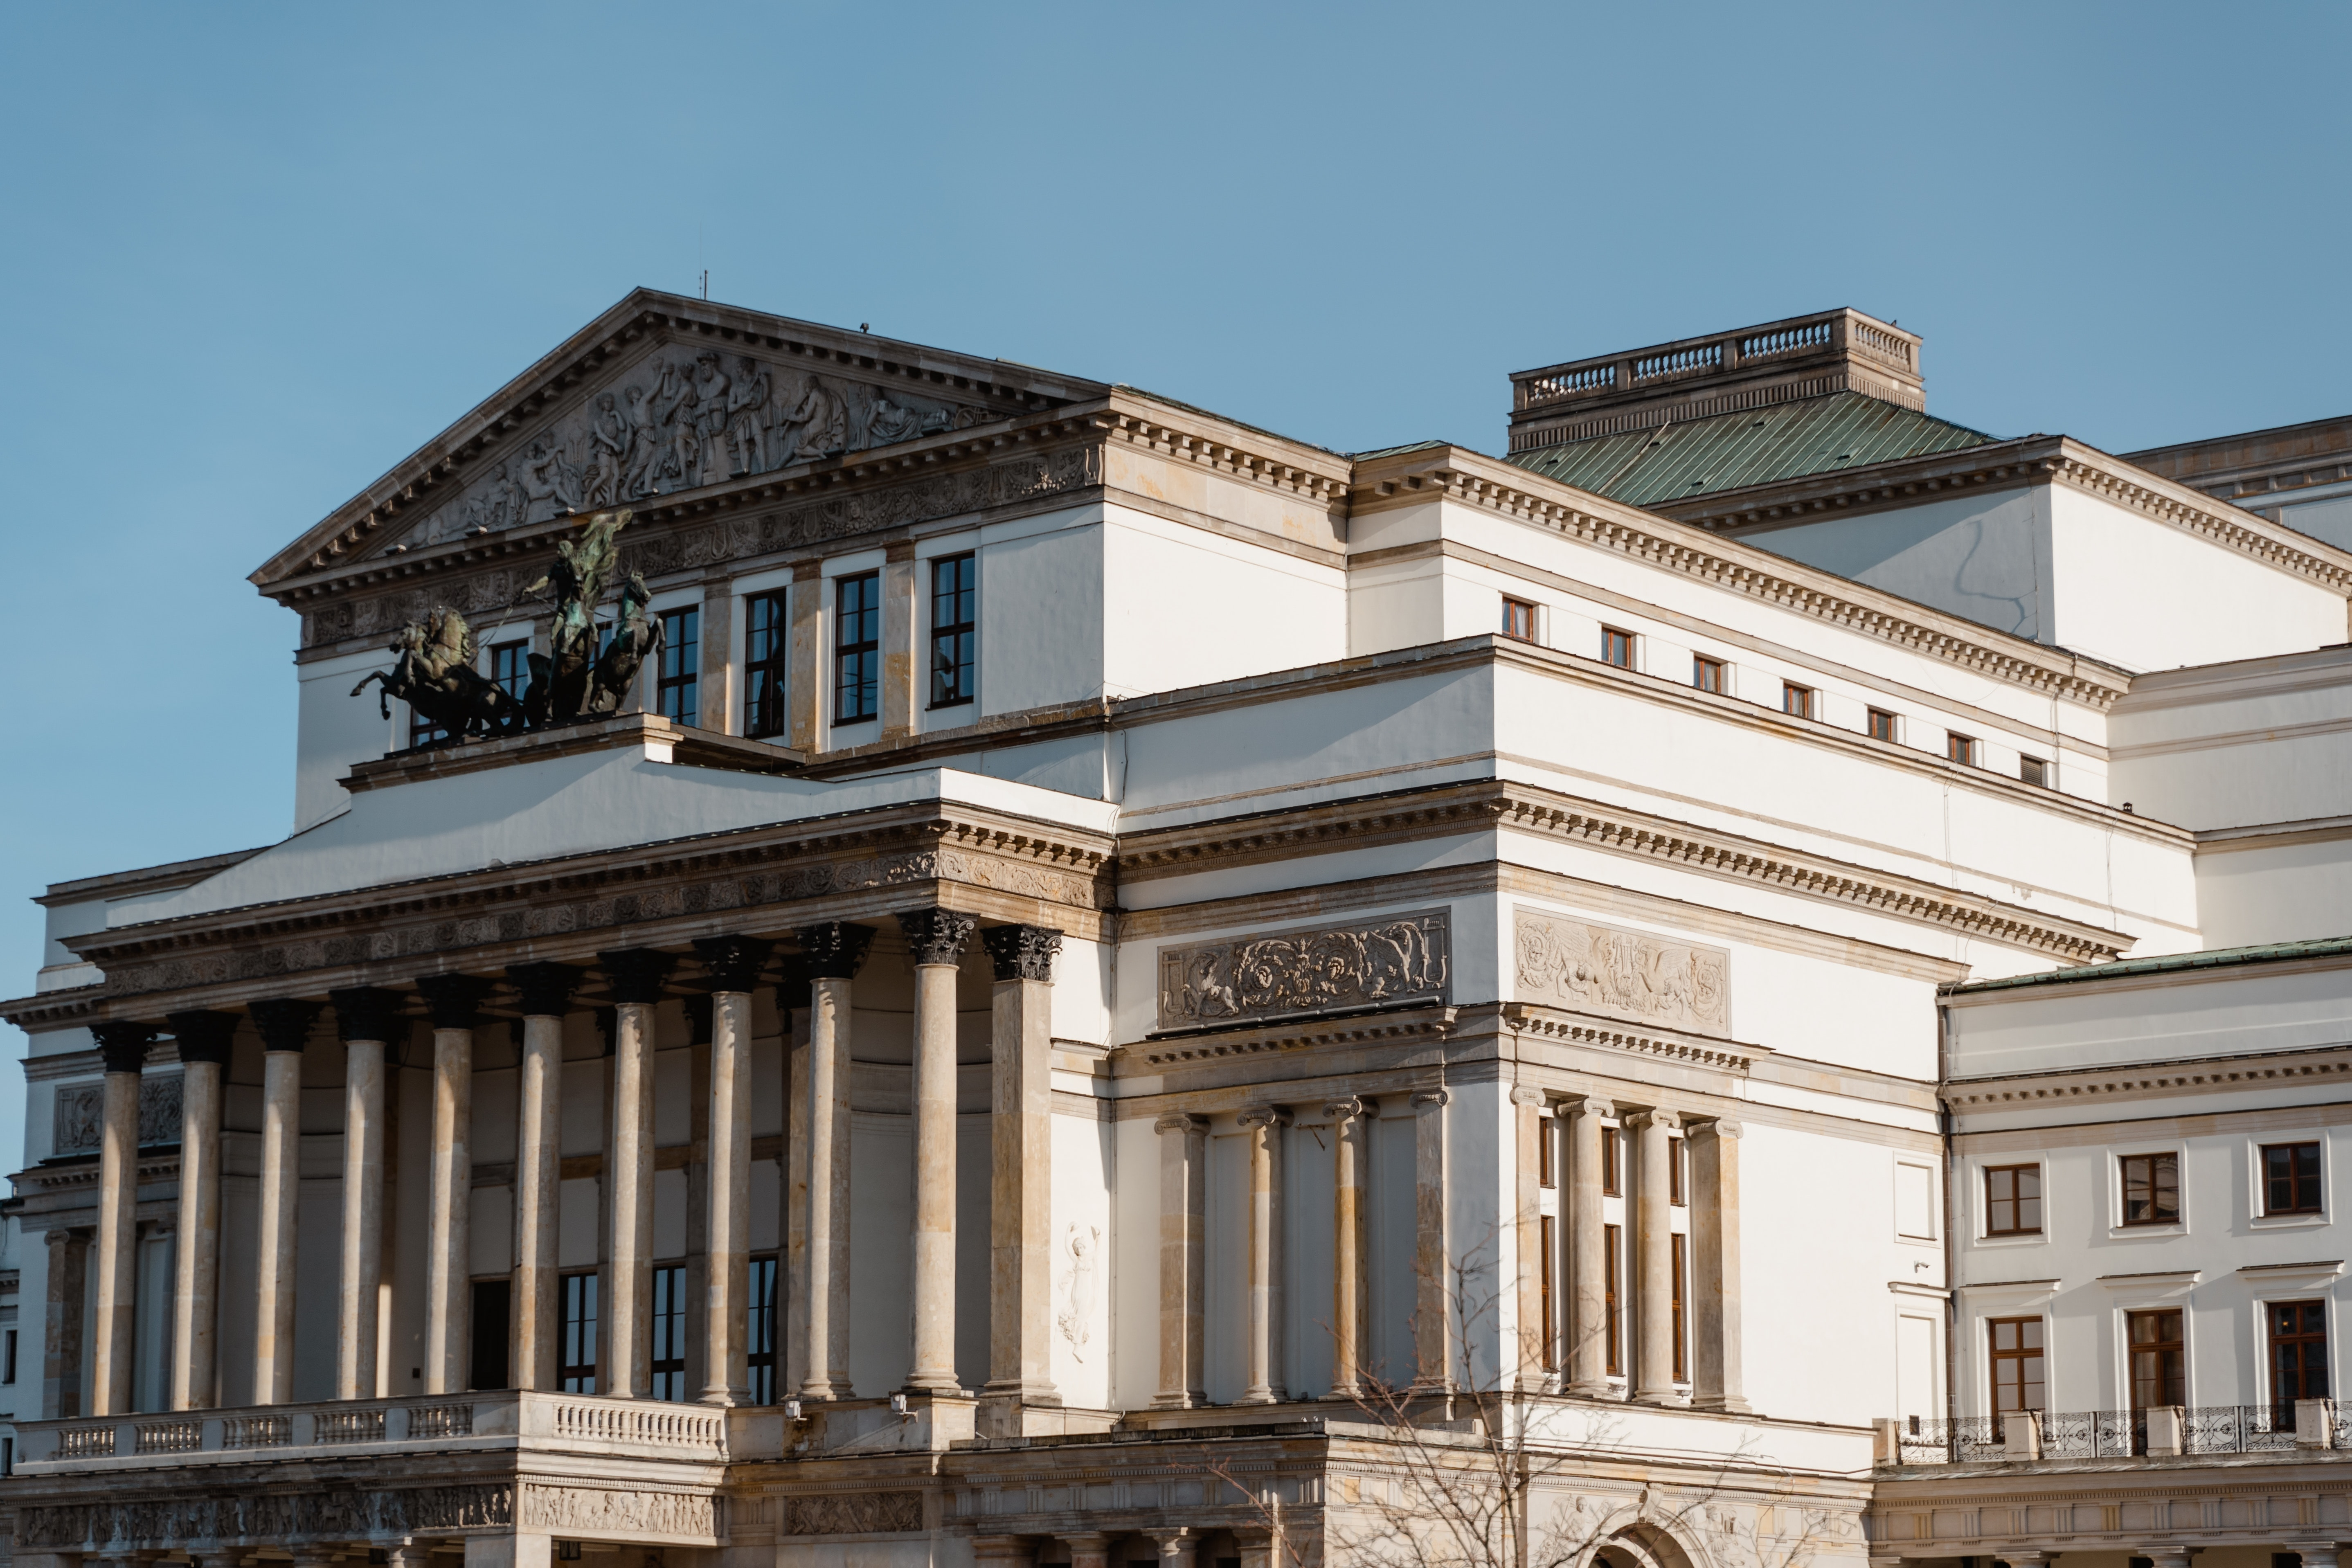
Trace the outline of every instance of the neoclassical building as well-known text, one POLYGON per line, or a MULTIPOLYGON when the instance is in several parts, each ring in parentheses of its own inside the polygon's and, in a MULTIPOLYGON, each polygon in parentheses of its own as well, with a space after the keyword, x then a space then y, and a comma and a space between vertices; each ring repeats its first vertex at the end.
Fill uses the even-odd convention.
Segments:
MULTIPOLYGON (((5 1494, 24 1568, 167 1562, 764 1566, 1486 1562, 1736 1568, 1973 1553, 1898 1489, 1949 1487, 1964 1465, 1901 1462, 1979 1375, 1952 1226, 1974 1148, 1951 1127, 1954 1017, 2105 967, 2179 963, 2268 919, 2328 921, 2344 898, 2271 816, 2242 852, 2212 854, 2196 800, 2231 789, 2227 716, 2143 684, 2178 665, 2334 670, 2352 553, 2061 436, 2002 441, 1927 415, 1917 336, 1844 310, 1517 374, 1507 459, 1438 443, 1336 454, 1132 390, 645 290, 599 318, 265 563, 253 584, 299 616, 296 820, 278 844, 52 886, 38 986, 0 1010, 32 1035, 25 1169, 14 1177, 29 1368, 5 1494), (462 734, 396 695, 432 637, 520 714, 566 635, 558 590, 591 517, 624 510, 615 590, 581 611, 651 650, 608 709, 462 734)), ((2048 1551, 2174 1551, 2173 1523, 2118 1519, 2048 1551)), ((2317 1514, 2232 1525, 2247 1550, 2309 1546, 2317 1514)))

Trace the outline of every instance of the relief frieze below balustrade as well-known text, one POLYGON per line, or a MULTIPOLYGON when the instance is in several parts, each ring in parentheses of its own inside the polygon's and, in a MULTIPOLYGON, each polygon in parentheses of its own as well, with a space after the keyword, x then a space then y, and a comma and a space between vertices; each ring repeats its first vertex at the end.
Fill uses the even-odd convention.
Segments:
POLYGON ((231 930, 220 939, 237 945, 145 960, 100 961, 108 995, 125 996, 205 988, 373 963, 442 959, 506 945, 544 942, 815 900, 944 882, 1095 913, 1110 907, 1110 888, 1087 873, 945 845, 851 858, 635 887, 625 892, 567 897, 536 883, 529 891, 492 890, 485 899, 503 898, 503 907, 408 921, 392 917, 321 935, 247 945, 231 930))
POLYGON ((19 1548, 93 1552, 149 1547, 178 1549, 191 1543, 261 1540, 273 1543, 299 1539, 345 1541, 370 1536, 510 1527, 514 1522, 514 1486, 509 1482, 374 1489, 345 1485, 305 1492, 189 1491, 167 1498, 133 1498, 23 1507, 16 1514, 16 1543, 19 1548))

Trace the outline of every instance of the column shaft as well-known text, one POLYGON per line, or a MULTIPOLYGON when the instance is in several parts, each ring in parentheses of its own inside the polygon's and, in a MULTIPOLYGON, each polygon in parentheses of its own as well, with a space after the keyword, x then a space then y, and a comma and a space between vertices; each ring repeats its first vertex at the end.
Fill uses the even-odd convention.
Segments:
MULTIPOLYGON (((1052 964, 1062 937, 1058 931, 1033 926, 1006 926, 982 933, 992 956, 995 982, 992 998, 990 1394, 1017 1405, 1057 1405, 1061 1401, 1051 1377, 1052 1266, 1051 1037, 1052 964)), ((1011 1412, 997 1416, 1001 1436, 1020 1436, 1011 1412)))
POLYGON ((299 1050, 270 1049, 265 1053, 262 1112, 259 1227, 256 1253, 256 1331, 252 1403, 258 1405, 291 1402, 295 1322, 301 1058, 299 1050))
POLYGON ((1415 1113, 1416 1313, 1415 1321, 1416 1375, 1414 1388, 1439 1393, 1451 1388, 1454 1344, 1453 1260, 1448 1247, 1446 1216, 1446 1159, 1444 1119, 1448 1092, 1440 1089, 1417 1092, 1412 1100, 1415 1113))
POLYGON ((752 996, 745 990, 721 990, 712 995, 708 1147, 706 1379, 700 1398, 709 1404, 742 1404, 749 1395, 748 1327, 749 1285, 752 996))
POLYGON ((651 1002, 626 1001, 616 1004, 614 1034, 612 1117, 605 1167, 608 1194, 610 1294, 607 1305, 610 1371, 604 1391, 615 1396, 643 1398, 651 1393, 650 1341, 652 1303, 654 1105, 651 1074, 656 1008, 651 1002))
POLYGON ((136 1205, 141 1069, 152 1029, 133 1025, 108 1024, 95 1030, 105 1056, 97 1235, 97 1277, 89 1415, 105 1415, 127 1413, 132 1402, 134 1361, 136 1205))
POLYGON ((47 1256, 42 1411, 44 1419, 72 1418, 84 1414, 83 1324, 88 1280, 89 1232, 58 1227, 46 1232, 47 1256))
POLYGON ((1750 1408, 1744 1396, 1741 1319, 1739 1145, 1743 1129, 1738 1122, 1718 1121, 1696 1124, 1688 1135, 1695 1203, 1691 1212, 1695 1354, 1693 1400, 1701 1408, 1744 1413, 1750 1408))
POLYGON ((1664 1404, 1675 1402, 1673 1279, 1671 1221, 1671 1139, 1680 1121, 1671 1111, 1649 1110, 1630 1119, 1637 1143, 1635 1198, 1639 1324, 1634 1398, 1643 1403, 1664 1404))
POLYGON ((789 744, 806 752, 823 749, 824 727, 820 721, 824 658, 823 634, 825 624, 825 589, 822 557, 793 562, 789 601, 791 612, 786 699, 790 717, 789 744))
POLYGON ((810 1297, 810 1183, 812 1055, 810 1047, 810 987, 804 974, 789 973, 777 988, 777 1001, 787 1032, 786 1142, 782 1172, 784 1260, 776 1330, 783 1364, 777 1386, 780 1398, 803 1394, 809 1380, 806 1317, 810 1297))
POLYGON ((468 1384, 467 1346, 470 1247, 472 1027, 435 1028, 433 1079, 433 1144, 429 1174, 425 1393, 434 1394, 463 1391, 468 1384))
POLYGON ((1517 1336, 1517 1387, 1525 1392, 1542 1392, 1548 1381, 1552 1347, 1545 1310, 1544 1252, 1541 1242, 1541 1201, 1542 1139, 1549 1133, 1549 1120, 1542 1115, 1545 1097, 1541 1089, 1523 1083, 1512 1089, 1516 1168, 1517 1336))
POLYGON ((1567 1352, 1568 1392, 1596 1398, 1609 1392, 1609 1317, 1606 1292, 1607 1266, 1603 1210, 1603 1140, 1611 1132, 1604 1121, 1615 1116, 1612 1105, 1589 1097, 1570 1115, 1568 1170, 1570 1268, 1570 1306, 1567 1352))
POLYGON ((563 1020, 557 999, 527 995, 524 1003, 551 1008, 525 1014, 518 1067, 514 1256, 516 1268, 511 1291, 510 1373, 518 1389, 554 1390, 560 1383, 560 1267, 561 1157, 563 1065, 563 1020))
POLYGON ((1365 1394, 1369 1295, 1365 1226, 1367 1218, 1368 1135, 1374 1107, 1353 1097, 1330 1102, 1325 1109, 1332 1122, 1334 1173, 1334 1296, 1332 1311, 1333 1370, 1329 1398, 1361 1399, 1365 1394))
POLYGON ((811 1398, 851 1398, 848 1363, 850 1125, 850 979, 819 977, 812 979, 809 1033, 808 1156, 807 1286, 801 1320, 806 1373, 802 1393, 811 1398))
POLYGON ((1247 1252, 1249 1300, 1248 1383, 1237 1402, 1243 1404, 1277 1404, 1286 1398, 1284 1279, 1286 1258, 1283 1232, 1284 1177, 1284 1131, 1290 1120, 1288 1111, 1275 1108, 1256 1108, 1244 1113, 1240 1122, 1249 1134, 1249 1179, 1247 1252))
POLYGON ((1154 1125, 1160 1136, 1160 1387, 1153 1404, 1163 1408, 1192 1408, 1206 1403, 1204 1363, 1204 1306, 1205 1118, 1173 1112, 1160 1118, 1154 1125))
POLYGON ((383 1156, 384 1041, 355 1037, 345 1042, 346 1065, 341 1237, 336 1398, 347 1400, 373 1398, 378 1395, 379 1290, 383 1237, 383 1156))
MULTIPOLYGON (((958 1119, 957 1095, 956 990, 961 954, 975 922, 970 916, 937 908, 898 915, 914 960, 914 1140, 913 1324, 908 1387, 945 1394, 961 1392, 955 1367, 955 1268, 958 1119)), ((903 563, 911 582, 912 563, 903 563)))
POLYGON ((234 1015, 216 1013, 173 1014, 170 1019, 183 1066, 181 1174, 168 1409, 189 1410, 211 1406, 216 1400, 218 1270, 221 1194, 220 1149, 222 1084, 236 1019, 234 1015))

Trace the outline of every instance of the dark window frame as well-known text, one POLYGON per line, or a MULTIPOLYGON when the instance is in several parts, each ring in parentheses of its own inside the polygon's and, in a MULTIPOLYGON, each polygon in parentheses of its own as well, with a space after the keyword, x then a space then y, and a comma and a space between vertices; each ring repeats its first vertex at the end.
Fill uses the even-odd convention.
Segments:
POLYGON ((1536 605, 1531 602, 1505 594, 1501 599, 1502 608, 1500 635, 1517 640, 1532 642, 1536 640, 1536 605))
POLYGON ((1622 1128, 1604 1126, 1600 1131, 1601 1190, 1604 1195, 1622 1196, 1622 1128))
POLYGON ((1601 662, 1629 670, 1633 668, 1634 634, 1605 626, 1601 628, 1601 662))
POLYGON ((1989 1365, 1990 1411, 1996 1424, 2008 1413, 2045 1409, 2047 1401, 2046 1327, 2042 1316, 1986 1319, 1989 1365))
POLYGON ((1539 1215, 1538 1233, 1541 1343, 1541 1363, 1547 1371, 1557 1368, 1556 1350, 1558 1336, 1555 1278, 1559 1266, 1556 1215, 1539 1215))
POLYGON ((530 645, 529 639, 519 639, 493 645, 488 651, 489 679, 519 704, 527 695, 530 676, 529 658, 530 645))
POLYGON ((2321 1149, 2316 1140, 2284 1143, 2264 1144, 2260 1147, 2264 1217, 2275 1215, 2317 1215, 2325 1213, 2321 1149))
POLYGON ((1796 683, 1783 680, 1782 710, 1785 714, 1811 720, 1817 718, 1817 689, 1796 683))
POLYGON ((652 1305, 647 1326, 647 1369, 651 1378, 651 1397, 656 1401, 683 1403, 688 1399, 687 1380, 688 1315, 687 1303, 687 1266, 682 1262, 656 1264, 651 1270, 652 1305))
POLYGON ((976 700, 977 584, 975 552, 966 552, 932 560, 929 710, 969 705, 976 700), (954 572, 956 580, 942 586, 942 573, 954 572))
POLYGON ((1670 1237, 1671 1310, 1673 1361, 1672 1380, 1677 1383, 1690 1382, 1686 1326, 1687 1308, 1688 1238, 1685 1232, 1672 1232, 1670 1237))
POLYGON ((790 654, 790 589, 748 595, 745 600, 744 698, 743 731, 747 738, 764 739, 786 734, 791 724, 787 703, 790 654))
POLYGON ((2296 1399, 2331 1397, 2328 1361, 2327 1303, 2318 1299, 2264 1303, 2264 1321, 2269 1335, 2268 1360, 2275 1425, 2292 1425, 2296 1399))
POLYGON ((683 725, 699 726, 699 630, 700 605, 695 604, 656 612, 663 637, 656 667, 655 712, 683 725))
POLYGON ((1897 730, 1898 716, 1892 710, 1872 708, 1866 710, 1865 731, 1869 738, 1891 743, 1898 743, 1897 730))
POLYGON ((1684 1138, 1670 1135, 1668 1139, 1668 1180, 1670 1206, 1687 1207, 1686 1169, 1685 1165, 1686 1145, 1684 1138))
POLYGON ((1604 1224, 1602 1227, 1604 1322, 1606 1342, 1605 1371, 1608 1375, 1623 1375, 1621 1327, 1622 1272, 1622 1226, 1604 1224))
POLYGON ((747 1320, 745 1325, 748 1404, 766 1406, 778 1403, 777 1382, 782 1373, 779 1325, 781 1258, 776 1253, 752 1254, 747 1267, 747 1320))
POLYGON ((2039 1163, 1985 1167, 1986 1234, 1989 1237, 2043 1234, 2042 1173, 2039 1163), (2021 1190, 2030 1182, 2031 1193, 2021 1190), (2030 1224, 2027 1206, 2031 1205, 2030 1224))
POLYGON ((1947 760, 1963 765, 1974 767, 1979 765, 1980 743, 1978 738, 1958 732, 1947 731, 1947 760))
POLYGON ((2164 1405, 2186 1405, 2185 1313, 2179 1308, 2126 1312, 2127 1373, 2131 1410, 2137 1412, 2164 1405))
POLYGON ((1718 695, 1727 695, 1729 664, 1727 660, 1694 653, 1692 684, 1695 689, 1718 695))
POLYGON ((2122 1200, 2121 1225, 2130 1226, 2178 1224, 2180 1220, 2179 1155, 2177 1151, 2118 1156, 2118 1177, 2122 1200), (2135 1215, 2135 1203, 2146 1205, 2146 1212, 2135 1215), (2168 1213, 2160 1207, 2168 1196, 2170 1207, 2168 1213))
POLYGON ((835 692, 834 724, 841 725, 876 721, 879 717, 880 679, 881 574, 878 570, 844 575, 835 579, 835 620, 834 651, 835 692))
POLYGON ((1560 1122, 1559 1117, 1539 1115, 1537 1119, 1538 1139, 1538 1182, 1539 1188, 1549 1190, 1558 1186, 1558 1156, 1557 1139, 1560 1122))
POLYGON ((558 1297, 559 1390, 570 1394, 593 1394, 600 1392, 599 1341, 601 1327, 601 1277, 595 1269, 560 1273, 558 1297))
POLYGON ((512 1281, 510 1274, 471 1279, 467 1297, 469 1338, 467 1349, 467 1389, 488 1392, 514 1387, 514 1370, 511 1363, 512 1281))

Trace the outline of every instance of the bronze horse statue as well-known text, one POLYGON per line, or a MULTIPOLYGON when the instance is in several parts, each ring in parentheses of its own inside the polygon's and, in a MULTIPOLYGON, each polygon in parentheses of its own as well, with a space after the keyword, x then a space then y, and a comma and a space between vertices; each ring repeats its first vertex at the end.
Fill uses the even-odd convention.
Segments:
POLYGON ((392 669, 370 673, 350 693, 357 697, 370 683, 380 683, 379 712, 389 721, 389 699, 398 698, 456 741, 512 732, 522 727, 523 709, 509 693, 475 668, 476 639, 461 614, 446 606, 436 606, 424 620, 404 624, 388 648, 397 656, 392 669))

